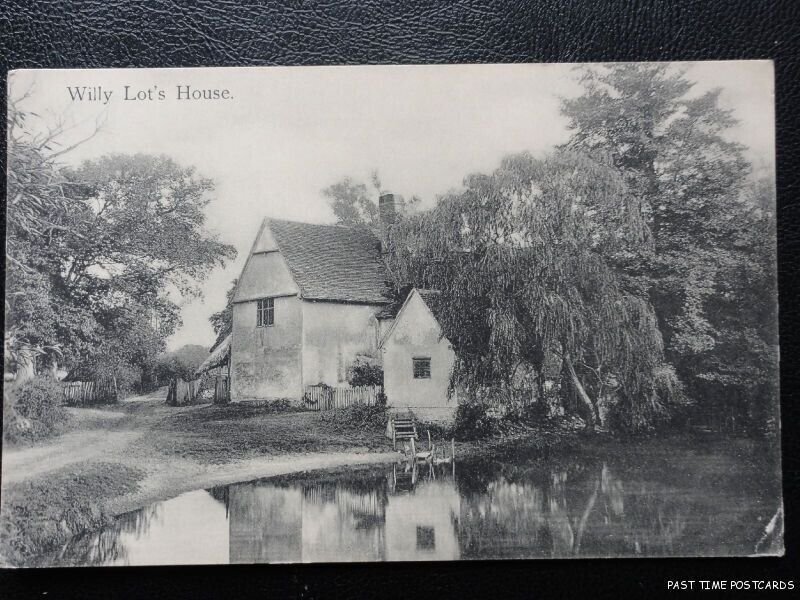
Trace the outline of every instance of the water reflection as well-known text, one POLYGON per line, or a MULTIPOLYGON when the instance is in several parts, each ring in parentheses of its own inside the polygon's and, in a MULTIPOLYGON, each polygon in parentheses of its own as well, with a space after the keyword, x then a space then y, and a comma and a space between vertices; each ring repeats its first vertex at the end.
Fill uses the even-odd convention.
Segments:
POLYGON ((285 481, 259 481, 195 492, 120 517, 111 528, 74 540, 51 560, 56 564, 149 564, 448 560, 482 558, 700 555, 750 554, 759 538, 779 495, 775 474, 740 455, 686 451, 654 459, 653 453, 580 457, 558 464, 489 461, 437 466, 394 465, 380 469, 285 481))
POLYGON ((228 487, 228 501, 230 524, 230 563, 277 562, 314 562, 412 560, 447 560, 460 558, 455 526, 459 515, 459 496, 451 475, 452 471, 427 465, 423 477, 417 468, 394 467, 383 473, 362 474, 360 478, 284 485, 258 482, 228 487))

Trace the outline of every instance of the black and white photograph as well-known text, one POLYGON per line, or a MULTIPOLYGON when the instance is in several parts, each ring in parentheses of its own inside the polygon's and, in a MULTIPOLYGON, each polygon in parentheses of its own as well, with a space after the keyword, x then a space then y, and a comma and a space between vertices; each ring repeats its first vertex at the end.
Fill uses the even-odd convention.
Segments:
POLYGON ((0 566, 51 567, 686 557, 784 556, 776 239, 775 82, 771 60, 733 61, 16 70, 8 75, 4 375, 0 526, 0 566))

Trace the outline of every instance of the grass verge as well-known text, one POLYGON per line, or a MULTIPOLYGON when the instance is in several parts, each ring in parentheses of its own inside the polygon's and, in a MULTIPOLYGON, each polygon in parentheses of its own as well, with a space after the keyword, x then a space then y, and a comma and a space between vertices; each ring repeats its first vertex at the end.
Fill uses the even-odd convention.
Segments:
POLYGON ((36 557, 54 551, 74 536, 85 531, 91 531, 110 523, 112 519, 104 510, 103 505, 105 500, 136 491, 144 474, 141 470, 114 463, 103 462, 75 465, 69 472, 43 477, 17 484, 9 485, 3 489, 2 506, 0 517, 0 562, 9 566, 35 566, 31 561, 36 557))
POLYGON ((333 424, 323 412, 274 410, 267 406, 229 405, 223 406, 209 405, 192 411, 167 417, 152 430, 144 443, 163 454, 188 458, 209 463, 218 463, 255 456, 271 456, 289 453, 346 451, 384 451, 391 448, 391 444, 384 436, 385 420, 380 428, 374 424, 378 421, 357 427, 346 425, 340 420, 333 424))

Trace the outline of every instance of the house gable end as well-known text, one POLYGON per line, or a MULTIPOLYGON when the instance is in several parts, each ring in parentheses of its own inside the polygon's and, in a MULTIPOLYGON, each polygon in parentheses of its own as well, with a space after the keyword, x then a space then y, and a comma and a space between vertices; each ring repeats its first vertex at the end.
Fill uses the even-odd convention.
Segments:
POLYGON ((234 303, 252 301, 259 298, 285 296, 299 294, 301 291, 294 278, 278 246, 266 219, 259 230, 247 260, 242 270, 234 297, 234 303))
MULTIPOLYGON (((428 330, 434 330, 438 339, 442 333, 441 326, 428 305, 415 288, 408 296, 396 316, 390 328, 379 344, 383 349, 391 340, 394 337, 402 334, 407 328, 421 332, 428 330), (410 319, 414 319, 413 323, 406 323, 410 319)), ((441 340, 449 344, 449 340, 442 336, 441 340)))

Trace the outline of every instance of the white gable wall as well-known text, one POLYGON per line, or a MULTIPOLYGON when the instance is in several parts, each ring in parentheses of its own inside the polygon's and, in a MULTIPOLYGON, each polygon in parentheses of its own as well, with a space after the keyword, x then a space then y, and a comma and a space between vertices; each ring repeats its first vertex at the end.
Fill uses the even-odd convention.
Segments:
POLYGON ((298 297, 299 290, 284 259, 276 247, 268 226, 264 226, 260 232, 249 258, 241 274, 234 299, 231 356, 231 398, 232 402, 281 398, 299 399, 302 394, 301 370, 302 348, 302 318, 301 301, 298 297), (257 299, 274 297, 275 324, 270 327, 257 327, 257 299))
POLYGON ((441 331, 440 326, 427 306, 417 292, 413 291, 399 314, 382 347, 384 370, 384 383, 388 407, 397 410, 412 410, 420 419, 445 421, 453 418, 457 404, 455 398, 448 400, 447 391, 455 356, 448 339, 440 338, 441 331), (431 359, 431 377, 427 379, 414 379, 413 374, 413 359, 426 357, 431 359))
POLYGON ((298 287, 293 278, 284 258, 279 251, 267 224, 262 228, 240 277, 235 296, 233 302, 238 302, 256 299, 264 297, 279 296, 300 293, 298 287))

